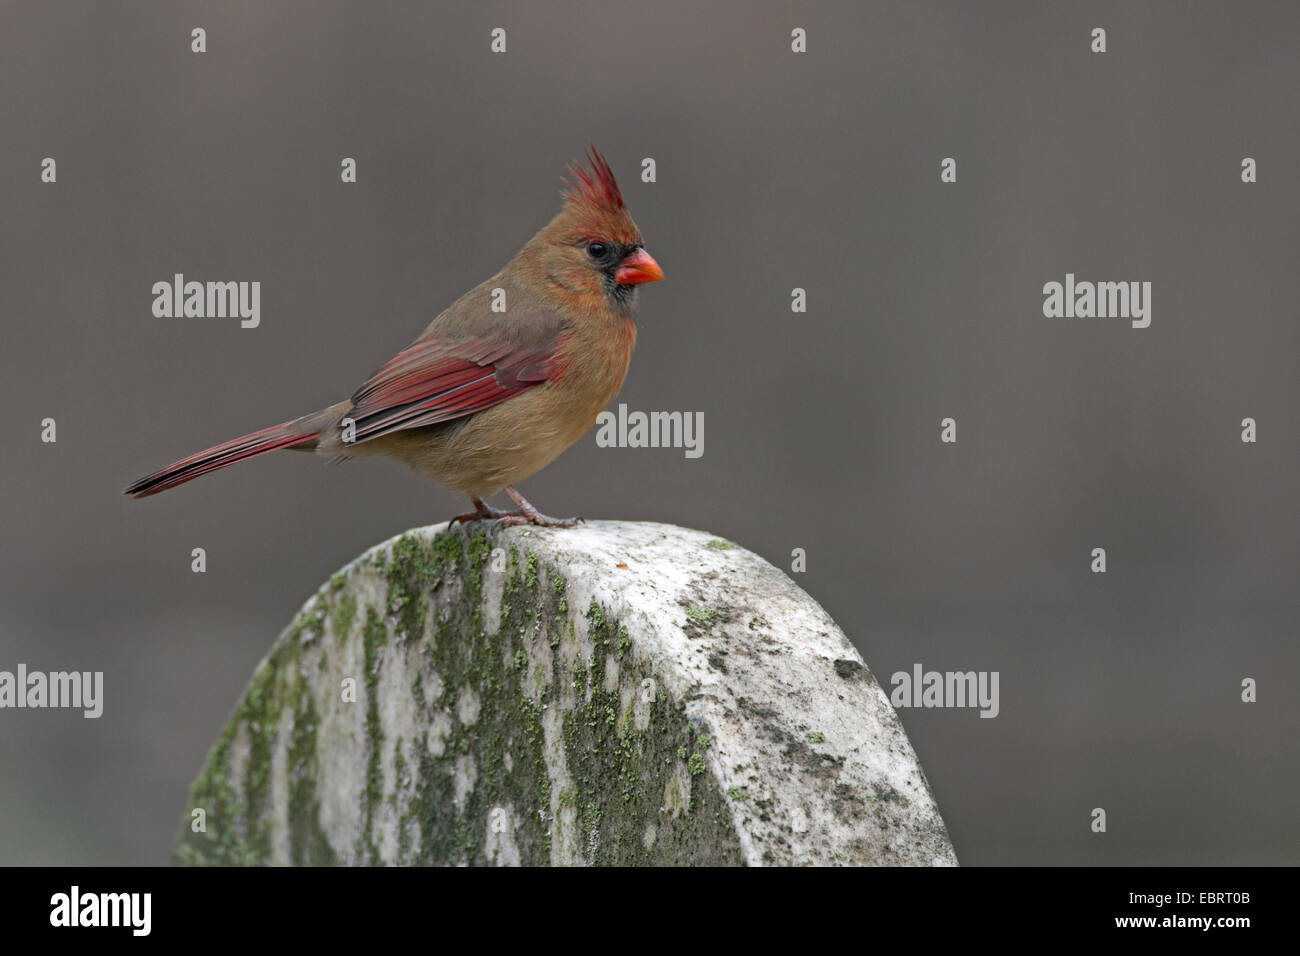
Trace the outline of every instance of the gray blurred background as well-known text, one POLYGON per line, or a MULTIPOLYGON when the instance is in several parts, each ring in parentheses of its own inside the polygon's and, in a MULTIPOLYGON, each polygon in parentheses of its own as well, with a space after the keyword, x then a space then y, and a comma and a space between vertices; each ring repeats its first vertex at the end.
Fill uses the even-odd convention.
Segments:
POLYGON ((0 711, 0 863, 166 863, 191 781, 256 663, 302 602, 333 571, 373 543, 464 510, 465 503, 386 460, 327 467, 304 455, 271 455, 141 502, 120 495, 125 483, 184 454, 342 399, 460 293, 497 270, 554 211, 563 168, 592 141, 606 154, 667 281, 642 291, 638 348, 621 399, 633 409, 703 411, 706 451, 596 448, 594 432, 521 489, 547 513, 674 522, 734 539, 788 570, 793 547, 808 550, 801 584, 836 617, 880 680, 912 667, 1001 672, 1001 716, 945 709, 901 712, 964 864, 1300 863, 1297 548, 1297 61, 1300 9, 1295 3, 725 3, 596 1, 556 3, 0 3, 0 285, 5 323, 0 399, 8 429, 1 502, 0 668, 104 670, 107 705, 97 722, 68 711, 0 711), (1083 279, 1152 281, 1153 323, 1044 319, 1041 287, 1069 271, 1083 279), (262 323, 152 317, 151 285, 178 272, 198 280, 261 280, 262 323), (1243 676, 1259 680, 1259 703, 1238 701, 1243 676), (1092 27, 1107 28, 1109 53, 1088 52, 1092 27), (342 157, 358 159, 359 183, 339 183, 342 157), (1240 183, 1241 157, 1258 159, 1259 183, 1240 183), (1088 572, 1095 546, 1108 549, 1109 574, 1088 572), (958 420, 958 445, 938 441, 943 417, 958 420), (939 182, 940 160, 958 159, 958 183, 939 182), (1258 419, 1259 443, 1239 441, 1244 416, 1258 419), (189 52, 193 26, 207 28, 207 54, 189 52), (38 180, 44 156, 57 158, 58 184, 38 180), (790 53, 792 27, 808 30, 808 53, 790 53), (208 573, 190 573, 191 548, 207 549, 208 573), (1108 811, 1107 834, 1089 833, 1090 810, 1108 811), (495 26, 508 30, 507 54, 487 50, 495 26), (658 183, 640 183, 640 159, 657 160, 658 183), (808 289, 808 313, 790 313, 794 286, 808 289), (44 417, 57 419, 57 445, 39 442, 44 417))

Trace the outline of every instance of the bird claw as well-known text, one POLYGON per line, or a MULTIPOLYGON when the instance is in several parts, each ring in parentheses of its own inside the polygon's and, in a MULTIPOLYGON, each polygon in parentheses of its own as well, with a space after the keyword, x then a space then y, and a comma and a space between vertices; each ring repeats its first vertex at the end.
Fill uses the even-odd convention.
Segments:
POLYGON ((504 528, 527 524, 545 527, 570 528, 584 521, 583 517, 556 518, 545 515, 539 512, 513 488, 509 487, 505 490, 520 507, 515 511, 507 512, 492 508, 476 497, 472 500, 477 510, 456 516, 450 520, 449 525, 479 520, 495 520, 498 527, 504 528))
POLYGON ((459 523, 467 523, 471 521, 501 519, 513 513, 499 510, 489 506, 480 500, 474 499, 476 511, 458 515, 449 520, 449 526, 459 523))
POLYGON ((529 514, 522 510, 502 515, 498 520, 499 527, 509 527, 527 524, 545 527, 572 528, 585 521, 583 517, 557 518, 545 515, 533 510, 529 514))
POLYGON ((525 524, 531 524, 544 527, 571 528, 585 520, 580 517, 565 518, 561 519, 552 517, 542 514, 533 506, 513 487, 507 486, 505 490, 518 506, 518 510, 504 515, 499 519, 501 528, 525 524))

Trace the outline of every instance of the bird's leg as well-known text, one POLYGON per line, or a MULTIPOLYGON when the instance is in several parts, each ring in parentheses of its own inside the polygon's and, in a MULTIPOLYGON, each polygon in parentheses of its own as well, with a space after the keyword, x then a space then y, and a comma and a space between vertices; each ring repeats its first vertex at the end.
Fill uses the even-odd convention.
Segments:
POLYGON ((463 523, 476 520, 491 519, 502 519, 512 513, 501 511, 491 507, 478 498, 471 498, 476 510, 451 518, 449 524, 463 523))
POLYGON ((500 520, 503 527, 525 524, 532 524, 541 526, 566 528, 575 526, 584 519, 577 517, 562 519, 550 517, 540 513, 518 492, 512 487, 508 486, 504 489, 519 507, 517 511, 501 515, 500 520))

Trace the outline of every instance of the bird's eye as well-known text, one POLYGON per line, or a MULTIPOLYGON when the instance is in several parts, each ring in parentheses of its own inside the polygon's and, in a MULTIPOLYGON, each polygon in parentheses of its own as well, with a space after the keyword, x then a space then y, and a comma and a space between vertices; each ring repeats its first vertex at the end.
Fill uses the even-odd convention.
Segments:
POLYGON ((600 259, 604 257, 607 251, 607 247, 604 243, 597 241, 592 241, 587 246, 587 252, 592 259, 600 259))

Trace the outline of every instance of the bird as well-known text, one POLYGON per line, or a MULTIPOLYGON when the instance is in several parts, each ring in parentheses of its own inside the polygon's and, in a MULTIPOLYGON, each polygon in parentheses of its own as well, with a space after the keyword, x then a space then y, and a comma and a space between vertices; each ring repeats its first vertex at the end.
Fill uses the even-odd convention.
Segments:
POLYGON ((432 320, 422 334, 371 375, 348 399, 309 414, 223 443, 180 460, 130 484, 123 493, 139 498, 154 495, 226 466, 276 450, 312 451, 332 462, 377 455, 395 458, 419 475, 469 498, 475 510, 451 518, 452 523, 491 519, 505 525, 574 526, 582 518, 554 518, 541 513, 513 486, 544 468, 584 434, 622 388, 637 336, 635 315, 639 286, 664 279, 664 272, 645 247, 642 234, 631 217, 609 164, 594 146, 587 147, 587 167, 573 161, 563 185, 561 210, 498 272, 470 290, 432 320), (506 512, 487 505, 485 499, 504 489, 518 507, 506 512))

